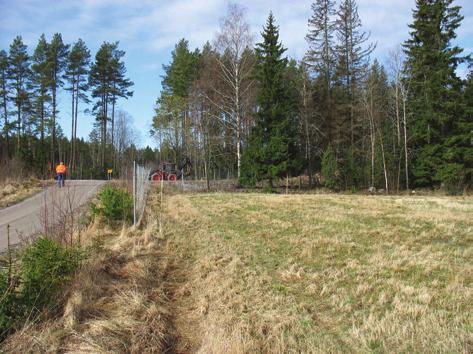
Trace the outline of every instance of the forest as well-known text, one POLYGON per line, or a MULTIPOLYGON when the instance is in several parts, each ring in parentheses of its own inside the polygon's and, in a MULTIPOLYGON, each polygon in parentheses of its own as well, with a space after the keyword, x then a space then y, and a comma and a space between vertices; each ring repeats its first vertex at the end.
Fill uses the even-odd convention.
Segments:
POLYGON ((473 78, 470 55, 455 44, 456 33, 462 22, 461 8, 451 0, 416 0, 408 39, 397 47, 383 63, 372 57, 376 46, 363 26, 355 0, 316 0, 307 10, 308 26, 305 35, 308 50, 303 58, 288 58, 279 37, 277 17, 271 13, 261 33, 256 36, 250 25, 245 8, 237 4, 230 4, 217 32, 200 48, 191 48, 188 40, 182 39, 175 45, 170 62, 163 66, 162 89, 157 98, 150 131, 158 148, 138 148, 130 115, 117 107, 117 102, 133 96, 133 81, 127 77, 123 51, 117 42, 104 42, 94 57, 81 39, 72 44, 65 43, 58 32, 49 41, 43 34, 30 53, 21 36, 15 37, 8 50, 0 50, 0 98, 1 114, 0 159, 2 174, 14 174, 25 169, 42 178, 50 177, 53 164, 63 160, 68 166, 72 178, 103 178, 107 168, 113 168, 122 176, 134 159, 144 164, 167 160, 177 164, 187 158, 193 165, 191 179, 236 179, 239 185, 253 186, 262 182, 272 183, 289 177, 308 176, 309 187, 323 186, 337 191, 375 189, 389 193, 418 188, 442 188, 452 193, 459 193, 471 187, 473 179, 473 78), (59 109, 58 94, 66 92, 69 98, 71 135, 66 136, 58 122, 59 109), (77 136, 77 128, 85 117, 94 117, 94 127, 87 138, 77 136), (469 73, 461 77, 459 68, 467 68, 469 73))
POLYGON ((53 175, 53 169, 58 162, 63 161, 68 165, 70 178, 105 178, 105 169, 114 167, 120 176, 128 169, 134 159, 154 159, 152 148, 140 149, 136 147, 134 132, 129 113, 116 108, 119 99, 125 99, 134 95, 131 89, 133 82, 126 77, 126 68, 123 58, 126 53, 118 48, 119 42, 103 42, 93 60, 90 51, 81 39, 72 44, 64 43, 61 34, 56 33, 49 42, 43 33, 39 39, 31 55, 21 36, 15 37, 8 51, 0 49, 0 98, 2 115, 0 145, 1 177, 31 175, 47 179, 53 175), (77 127, 91 114, 95 119, 94 128, 86 139, 77 136, 77 127), (59 114, 70 116, 71 132, 70 136, 66 136, 58 122, 59 114), (70 112, 60 112, 58 98, 63 92, 70 100, 70 112))
POLYGON ((194 177, 208 179, 237 178, 242 185, 254 185, 259 182, 303 175, 308 176, 310 186, 324 186, 334 190, 358 190, 374 188, 393 193, 416 188, 442 188, 454 194, 471 186, 473 157, 473 91, 471 65, 467 78, 458 77, 459 67, 468 65, 471 57, 455 44, 456 32, 462 21, 461 8, 451 0, 436 1, 417 0, 409 30, 409 39, 393 50, 384 64, 371 57, 377 43, 370 42, 370 33, 363 28, 355 0, 316 0, 308 12, 307 53, 301 60, 285 57, 284 43, 280 43, 277 19, 271 13, 259 38, 254 38, 244 8, 236 4, 230 5, 216 35, 201 48, 192 49, 184 38, 175 45, 170 63, 164 66, 163 89, 157 100, 152 133, 158 142, 160 159, 178 161, 185 156, 193 161, 194 177))

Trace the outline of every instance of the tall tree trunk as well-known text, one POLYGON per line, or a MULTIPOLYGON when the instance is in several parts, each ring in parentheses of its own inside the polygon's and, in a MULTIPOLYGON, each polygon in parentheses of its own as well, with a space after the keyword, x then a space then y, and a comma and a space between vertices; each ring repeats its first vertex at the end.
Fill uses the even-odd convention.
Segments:
POLYGON ((237 147, 237 176, 239 181, 241 174, 241 123, 240 100, 240 96, 239 73, 239 68, 236 64, 235 73, 235 99, 236 127, 237 143, 236 141, 237 147))
POLYGON ((79 79, 77 79, 77 88, 75 104, 75 108, 74 113, 75 113, 74 122, 74 131, 73 138, 74 142, 73 149, 73 159, 72 157, 73 163, 73 167, 75 170, 76 164, 76 160, 77 140, 77 132, 78 112, 79 92, 79 79))
POLYGON ((406 190, 409 190, 409 178, 408 159, 408 155, 407 134, 407 122, 406 105, 406 101, 407 100, 403 99, 403 121, 404 143, 404 147, 405 167, 405 174, 406 186, 406 190))
POLYGON ((375 180, 374 174, 375 176, 375 139, 376 139, 374 131, 374 123, 372 117, 370 120, 370 130, 371 150, 371 186, 369 187, 374 187, 375 183, 374 178, 375 180))
POLYGON ((309 188, 311 188, 313 183, 312 178, 313 171, 312 166, 311 142, 309 125, 308 102, 307 81, 304 77, 303 84, 303 108, 304 112, 303 115, 304 123, 305 137, 306 153, 306 157, 308 165, 309 188))
POLYGON ((387 168, 385 154, 384 145, 381 132, 379 128, 378 130, 378 133, 380 141, 381 150, 383 163, 384 176, 385 182, 385 189, 386 193, 389 193, 389 186, 387 168))
POLYGON ((71 116, 71 130, 70 151, 70 161, 69 165, 72 171, 74 168, 74 163, 73 158, 74 158, 73 154, 74 148, 74 126, 75 120, 74 122, 75 114, 75 85, 73 82, 72 93, 71 116))
POLYGON ((6 92, 7 92, 6 84, 6 80, 1 80, 3 81, 2 90, 4 93, 2 105, 4 116, 4 126, 3 128, 5 136, 6 144, 6 153, 7 157, 9 156, 10 152, 9 129, 8 128, 8 115, 7 100, 7 96, 6 92))
POLYGON ((56 133, 56 88, 53 87, 52 92, 52 105, 53 109, 52 114, 52 129, 51 148, 51 160, 53 164, 56 162, 55 157, 56 133))
POLYGON ((18 105, 17 120, 17 152, 21 151, 20 150, 21 128, 21 108, 22 110, 21 104, 18 105))

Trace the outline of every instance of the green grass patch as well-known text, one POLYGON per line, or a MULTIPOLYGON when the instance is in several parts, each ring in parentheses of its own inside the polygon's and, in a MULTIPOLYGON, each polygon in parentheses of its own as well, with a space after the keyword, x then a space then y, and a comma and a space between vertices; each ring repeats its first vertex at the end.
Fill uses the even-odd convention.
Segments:
POLYGON ((239 305, 219 305, 214 318, 232 317, 236 322, 232 327, 251 328, 253 332, 265 331, 267 318, 273 318, 266 342, 258 336, 247 335, 266 351, 313 352, 464 352, 471 348, 471 324, 473 320, 473 296, 471 262, 473 255, 473 200, 468 198, 408 197, 382 197, 335 195, 296 195, 230 194, 217 193, 213 194, 168 197, 173 210, 180 210, 168 226, 174 235, 183 234, 196 263, 221 255, 240 262, 236 270, 218 264, 213 272, 198 275, 198 280, 203 284, 198 295, 219 303, 209 289, 221 287, 217 292, 230 304, 244 302, 252 322, 246 322, 239 305), (193 223, 187 224, 186 217, 192 208, 193 223))

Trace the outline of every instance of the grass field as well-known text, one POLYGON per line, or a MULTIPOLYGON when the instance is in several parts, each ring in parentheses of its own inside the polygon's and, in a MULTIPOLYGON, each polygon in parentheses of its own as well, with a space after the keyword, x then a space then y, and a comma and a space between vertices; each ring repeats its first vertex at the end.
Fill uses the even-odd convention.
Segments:
POLYGON ((179 334, 178 352, 233 353, 277 352, 281 353, 374 352, 446 352, 473 353, 473 199, 440 197, 381 197, 334 195, 294 195, 222 194, 167 195, 164 208, 165 232, 172 252, 180 258, 186 270, 174 295, 175 325, 179 334))
POLYGON ((158 194, 153 187, 143 220, 139 227, 111 227, 96 220, 81 234, 82 242, 93 251, 86 260, 52 316, 45 313, 44 320, 27 323, 0 346, 0 353, 190 353, 215 354, 230 353, 473 353, 473 198, 322 195, 280 195, 233 193, 158 194))

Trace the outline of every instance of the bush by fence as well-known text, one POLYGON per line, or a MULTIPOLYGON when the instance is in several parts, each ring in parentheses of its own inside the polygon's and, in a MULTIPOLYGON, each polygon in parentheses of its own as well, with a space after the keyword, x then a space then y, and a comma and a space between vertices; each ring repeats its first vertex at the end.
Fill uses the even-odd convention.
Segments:
POLYGON ((104 217, 108 222, 121 220, 126 221, 131 221, 133 214, 133 200, 131 194, 124 189, 108 184, 102 190, 98 195, 98 203, 91 203, 91 210, 94 215, 104 217))

